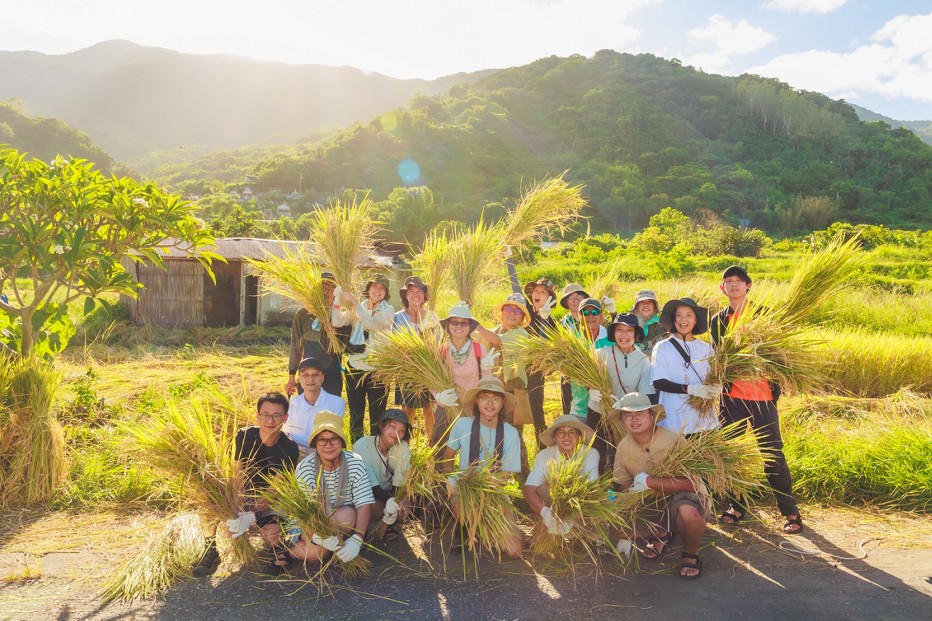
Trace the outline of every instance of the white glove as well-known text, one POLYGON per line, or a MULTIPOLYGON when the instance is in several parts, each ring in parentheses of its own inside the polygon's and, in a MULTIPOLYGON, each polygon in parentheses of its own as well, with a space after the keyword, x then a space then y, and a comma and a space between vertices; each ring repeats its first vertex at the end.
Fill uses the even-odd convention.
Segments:
POLYGON ((597 389, 592 388, 588 390, 589 402, 590 406, 595 405, 600 405, 602 401, 602 395, 601 391, 597 389))
POLYGON ((550 533, 555 535, 564 536, 569 535, 573 528, 574 524, 572 520, 563 520, 557 517, 554 517, 556 523, 554 529, 549 531, 550 533))
POLYGON ((313 543, 322 547, 329 551, 333 552, 340 549, 340 539, 336 536, 332 536, 325 538, 321 538, 319 535, 315 534, 310 538, 313 543))
POLYGON ((495 365, 497 360, 501 355, 493 346, 489 351, 481 360, 480 366, 482 370, 487 371, 491 370, 495 365))
POLYGON ((629 539, 619 539, 616 545, 616 549, 618 553, 625 557, 626 559, 630 558, 633 550, 633 542, 629 539))
POLYGON ((399 514, 400 506, 392 496, 386 503, 382 520, 385 524, 390 525, 394 524, 397 520, 399 514))
POLYGON ((342 286, 336 285, 333 291, 333 301, 332 305, 337 306, 342 296, 342 286))
POLYGON ((556 301, 553 296, 548 296, 547 300, 538 311, 537 311, 541 318, 546 319, 550 317, 552 311, 556 305, 556 301))
POLYGON ((646 491, 650 489, 647 484, 647 480, 649 475, 645 472, 642 472, 634 477, 634 481, 632 485, 628 488, 627 492, 641 492, 646 491))
POLYGON ((721 384, 710 384, 699 383, 695 384, 687 384, 687 392, 689 395, 705 399, 717 399, 722 393, 723 388, 721 384))
POLYGON ((433 394, 434 398, 437 403, 445 407, 456 407, 458 404, 458 397, 455 389, 451 388, 433 394))
POLYGON ((358 556, 363 542, 362 537, 358 534, 354 534, 353 536, 345 540, 342 547, 335 552, 336 557, 344 563, 350 562, 358 556))
POLYGON ((555 518, 549 506, 545 506, 540 510, 540 515, 544 524, 550 533, 554 527, 556 523, 555 518))
POLYGON ((254 512, 240 512, 237 517, 226 521, 227 526, 232 538, 236 538, 245 534, 256 521, 256 517, 254 512))
POLYGON ((456 481, 457 475, 453 474, 446 477, 445 482, 448 493, 451 497, 454 494, 456 486, 456 481))
POLYGON ((616 302, 611 298, 605 295, 601 301, 603 309, 609 313, 615 314, 617 310, 616 302))

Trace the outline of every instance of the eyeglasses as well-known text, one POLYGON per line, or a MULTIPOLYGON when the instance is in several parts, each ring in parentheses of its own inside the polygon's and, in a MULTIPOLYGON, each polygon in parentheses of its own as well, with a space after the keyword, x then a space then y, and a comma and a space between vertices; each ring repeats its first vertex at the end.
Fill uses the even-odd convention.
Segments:
POLYGON ((315 444, 320 447, 328 445, 332 446, 341 444, 341 437, 337 436, 326 438, 316 437, 315 444))
POLYGON ((649 416, 651 410, 643 410, 636 412, 626 412, 622 414, 622 419, 625 421, 637 420, 641 420, 649 416))
POLYGON ((575 438, 580 435, 578 430, 574 429, 569 429, 561 428, 554 431, 553 436, 559 438, 566 437, 575 438))
POLYGON ((601 315, 601 311, 596 309, 583 309, 581 312, 582 315, 587 316, 597 316, 601 315))
POLYGON ((489 402, 503 402, 503 396, 498 394, 490 394, 482 394, 478 395, 477 400, 489 402))
POLYGON ((448 325, 452 327, 467 327, 470 325, 470 321, 465 319, 452 319, 448 321, 448 325))
POLYGON ((265 422, 277 422, 282 420, 285 418, 285 414, 279 414, 258 414, 258 418, 265 422))
POLYGON ((511 305, 503 307, 503 312, 508 314, 521 315, 522 313, 522 309, 511 305))

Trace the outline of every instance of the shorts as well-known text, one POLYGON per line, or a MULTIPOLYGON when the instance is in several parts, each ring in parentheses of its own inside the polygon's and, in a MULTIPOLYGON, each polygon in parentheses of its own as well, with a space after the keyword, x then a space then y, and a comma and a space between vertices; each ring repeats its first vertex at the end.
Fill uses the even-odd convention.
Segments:
POLYGON ((683 505, 692 506, 703 516, 708 520, 710 516, 709 509, 711 503, 703 503, 700 495, 695 492, 678 492, 673 494, 661 497, 639 511, 637 515, 637 521, 635 528, 638 533, 647 532, 657 532, 662 531, 675 532, 675 518, 678 508, 683 505))

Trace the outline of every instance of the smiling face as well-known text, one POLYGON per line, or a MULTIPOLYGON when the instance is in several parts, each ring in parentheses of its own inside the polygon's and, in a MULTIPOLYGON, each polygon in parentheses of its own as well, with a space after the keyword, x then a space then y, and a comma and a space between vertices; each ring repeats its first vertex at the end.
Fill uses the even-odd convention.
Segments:
POLYGON ((728 297, 730 302, 740 302, 744 300, 752 285, 746 282, 737 276, 730 276, 722 281, 720 288, 723 292, 728 297))
POLYGON ((332 462, 336 460, 342 449, 342 439, 336 434, 329 431, 322 431, 314 438, 314 447, 322 461, 327 462, 332 462))
POLYGON ((470 332, 471 321, 468 319, 452 317, 447 322, 447 330, 450 335, 452 340, 461 343, 468 337, 470 332))
POLYGON ((511 304, 507 304, 503 306, 501 315, 502 319, 502 325, 507 329, 513 328, 519 325, 523 320, 523 313, 522 309, 515 305, 511 304))
POLYGON ((382 445, 387 449, 400 443, 404 437, 406 432, 406 425, 400 421, 394 420, 389 420, 380 424, 380 437, 382 445))
POLYGON ((580 310, 580 314, 589 332, 593 339, 597 337, 599 331, 601 319, 601 311, 593 307, 588 306, 580 310))
POLYGON ((418 287, 412 285, 407 288, 405 297, 410 308, 419 308, 425 301, 425 294, 423 290, 418 287))
POLYGON ((265 401, 259 408, 257 414, 257 424, 260 430, 260 437, 267 437, 280 431, 284 423, 287 419, 287 410, 282 404, 265 401))
POLYGON ((570 312, 574 314, 578 313, 580 303, 587 298, 583 294, 578 292, 574 292, 568 296, 566 300, 567 306, 570 312))
POLYGON ((649 409, 632 412, 625 411, 621 412, 622 421, 626 431, 634 437, 644 436, 651 431, 653 424, 653 412, 649 409))
POLYGON ((562 454, 571 454, 575 450, 581 436, 580 432, 573 427, 567 426, 561 426, 554 430, 553 434, 554 442, 562 454))
POLYGON ((335 283, 329 280, 325 280, 322 284, 325 300, 328 306, 333 304, 335 286, 335 283))
POLYGON ((636 331, 634 327, 626 324, 620 323, 614 326, 614 336, 616 345, 624 352, 629 352, 634 348, 636 341, 636 331))
POLYGON ((312 395, 318 394, 321 388, 324 377, 323 371, 313 367, 305 367, 299 371, 298 378, 300 384, 305 393, 312 395))
POLYGON ((386 288, 381 284, 373 283, 369 285, 368 294, 369 301, 374 305, 384 300, 387 293, 386 288))
POLYGON ((488 426, 495 426, 498 421, 498 417, 503 408, 504 400, 504 396, 500 393, 488 391, 482 391, 477 395, 476 400, 480 422, 488 426))
POLYGON ((688 306, 680 306, 675 310, 673 326, 676 332, 682 335, 690 334, 696 325, 697 319, 694 310, 688 306))
POLYGON ((547 289, 540 285, 536 285, 531 292, 531 300, 534 308, 539 310, 546 302, 550 296, 550 294, 547 289))
POLYGON ((657 312, 657 307, 655 302, 651 300, 643 300, 635 305, 635 313, 645 321, 653 317, 657 312))

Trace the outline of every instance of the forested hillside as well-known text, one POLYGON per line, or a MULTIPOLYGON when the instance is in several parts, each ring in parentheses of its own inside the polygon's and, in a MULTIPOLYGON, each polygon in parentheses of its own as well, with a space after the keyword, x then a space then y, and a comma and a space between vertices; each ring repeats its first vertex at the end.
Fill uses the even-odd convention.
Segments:
POLYGON ((602 51, 592 57, 546 58, 522 67, 503 70, 471 86, 459 85, 445 95, 414 98, 408 106, 336 133, 304 150, 268 157, 256 167, 263 189, 293 190, 300 179, 305 190, 324 198, 346 188, 370 188, 378 200, 400 185, 428 185, 440 206, 435 218, 475 218, 484 204, 515 196, 522 183, 570 168, 568 179, 586 184, 596 226, 615 229, 637 229, 646 225, 650 216, 667 205, 700 217, 707 210, 732 222, 789 232, 823 227, 834 220, 876 223, 902 228, 929 227, 932 221, 932 148, 909 131, 877 123, 861 123, 851 106, 816 93, 797 91, 775 80, 746 75, 736 78, 707 74, 658 57, 602 51), (419 167, 398 165, 410 157, 419 167))
MULTIPOLYGON (((96 145, 87 134, 71 127, 58 119, 48 118, 30 118, 22 114, 11 104, 0 102, 0 144, 6 144, 39 159, 49 161, 59 154, 68 157, 81 158, 94 162, 101 171, 114 170, 114 162, 111 156, 96 145)), ((119 174, 127 174, 124 168, 120 167, 119 174)))

